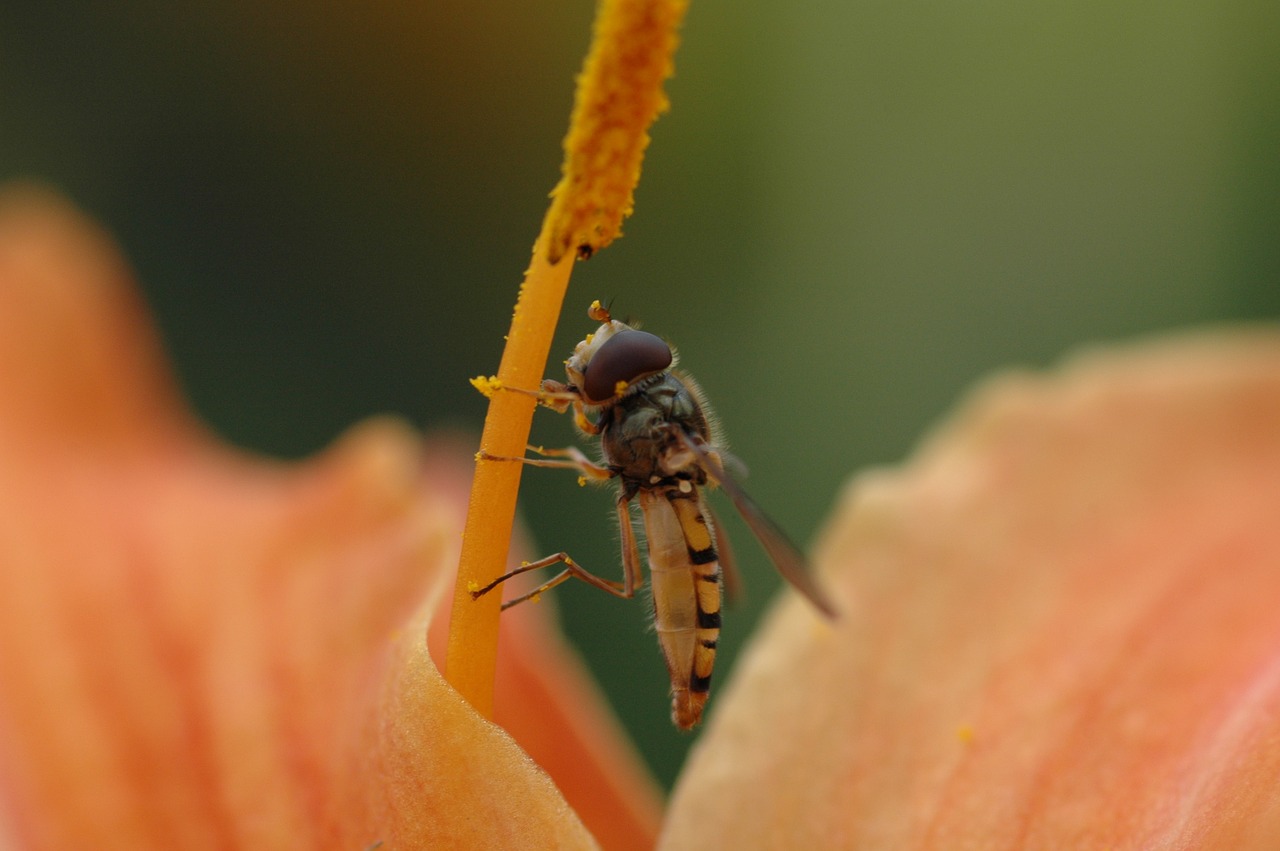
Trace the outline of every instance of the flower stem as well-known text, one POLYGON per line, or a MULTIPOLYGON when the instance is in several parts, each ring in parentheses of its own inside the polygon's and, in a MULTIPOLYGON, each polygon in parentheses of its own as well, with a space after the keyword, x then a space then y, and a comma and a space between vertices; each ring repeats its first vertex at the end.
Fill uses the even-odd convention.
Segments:
MULTIPOLYGON (((688 0, 601 0, 597 11, 592 44, 580 75, 565 150, 562 180, 557 185, 520 292, 481 439, 481 451, 500 456, 523 457, 536 403, 532 396, 496 388, 538 390, 575 257, 588 257, 618 236, 621 222, 630 213, 651 124, 668 105, 662 86, 672 70, 672 57, 688 0)), ((473 598, 470 593, 500 576, 506 565, 522 464, 478 459, 470 500, 451 618, 445 670, 446 679, 482 714, 491 718, 501 594, 495 593, 473 598)), ((476 385, 493 388, 492 382, 476 385)))
MULTIPOLYGON (((521 474, 524 464, 478 459, 471 492, 452 611, 445 671, 448 681, 483 715, 491 718, 501 593, 492 593, 473 600, 470 591, 483 586, 501 574, 507 558, 521 474)), ((521 288, 498 373, 500 385, 534 390, 538 389, 575 258, 566 254, 554 265, 549 262, 540 237, 521 288)), ((481 451, 500 456, 523 457, 537 400, 523 393, 493 392, 481 440, 481 451)))

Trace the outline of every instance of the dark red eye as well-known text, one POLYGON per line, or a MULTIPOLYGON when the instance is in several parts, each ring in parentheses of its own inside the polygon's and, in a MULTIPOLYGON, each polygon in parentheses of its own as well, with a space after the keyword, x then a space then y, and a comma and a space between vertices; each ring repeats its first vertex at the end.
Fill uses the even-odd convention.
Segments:
POLYGON ((604 342, 591 358, 586 370, 582 391, 588 402, 601 403, 616 397, 619 383, 629 384, 641 378, 663 371, 671 365, 673 359, 670 347, 659 337, 643 331, 627 330, 616 333, 604 342))

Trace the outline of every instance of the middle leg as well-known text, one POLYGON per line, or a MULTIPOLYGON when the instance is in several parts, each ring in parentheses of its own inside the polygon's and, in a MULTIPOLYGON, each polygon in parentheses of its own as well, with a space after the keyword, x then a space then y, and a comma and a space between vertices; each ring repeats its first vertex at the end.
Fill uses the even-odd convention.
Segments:
POLYGON ((476 455, 477 460, 504 461, 516 462, 543 468, 576 470, 586 478, 602 481, 613 478, 617 473, 607 467, 594 463, 575 447, 569 447, 561 449, 547 449, 540 446, 528 445, 527 449, 543 457, 537 458, 496 455, 483 450, 479 451, 476 455))

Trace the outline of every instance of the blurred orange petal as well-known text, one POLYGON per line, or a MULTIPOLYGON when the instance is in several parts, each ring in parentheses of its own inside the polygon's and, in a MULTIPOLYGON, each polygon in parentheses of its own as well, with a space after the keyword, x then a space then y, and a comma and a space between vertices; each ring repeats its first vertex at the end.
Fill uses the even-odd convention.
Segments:
POLYGON ((252 457, 219 444, 185 413, 123 263, 107 238, 62 201, 38 189, 19 189, 0 195, 0 647, 0 844, 26 848, 368 848, 559 846, 594 847, 594 841, 556 786, 577 790, 575 802, 589 822, 617 821, 607 847, 639 847, 651 841, 657 817, 652 788, 568 654, 535 612, 509 623, 509 644, 547 641, 536 653, 510 654, 526 735, 539 741, 560 740, 578 761, 543 772, 506 733, 475 715, 443 681, 427 653, 423 636, 435 603, 449 598, 465 499, 466 471, 443 452, 427 450, 402 424, 378 420, 359 426, 320 457, 295 466, 252 457), (584 702, 573 716, 526 697, 557 688, 584 702), (583 781, 604 771, 617 762, 622 780, 582 794, 583 781))
POLYGON ((745 655, 674 794, 663 848, 1280 848, 1280 451, 1280 334, 1271 328, 1218 333, 1087 355, 1048 377, 1011 376, 995 381, 903 471, 868 474, 853 484, 816 559, 840 601, 844 618, 830 627, 794 598, 780 605, 745 655))

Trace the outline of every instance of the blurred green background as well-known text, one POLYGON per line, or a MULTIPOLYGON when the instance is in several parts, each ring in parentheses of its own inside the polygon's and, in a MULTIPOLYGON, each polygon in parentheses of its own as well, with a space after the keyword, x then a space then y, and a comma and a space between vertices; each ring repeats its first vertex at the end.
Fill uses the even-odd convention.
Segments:
MULTIPOLYGON (((751 467, 749 489, 799 541, 812 539, 852 470, 897 461, 979 376, 1006 365, 1046 365, 1076 345, 1221 320, 1272 319, 1280 309, 1280 5, 1273 0, 1022 2, 795 2, 693 0, 670 92, 674 110, 658 123, 626 238, 576 271, 551 370, 590 326, 583 310, 597 296, 675 342, 716 405, 735 450, 751 467)), ((196 410, 233 443, 289 458, 314 452, 363 416, 396 411, 425 428, 479 429, 485 405, 465 379, 495 370, 515 293, 557 172, 575 76, 588 40, 593 4, 491 0, 320 4, 281 0, 63 2, 7 0, 0 9, 0 177, 36 177, 60 187, 115 232, 133 262, 196 410)), ((670 727, 664 673, 644 605, 569 586, 557 593, 565 622, 661 781, 670 783, 691 740, 670 727)), ((542 550, 565 549, 608 576, 618 569, 610 498, 552 471, 526 474, 522 509, 542 550)), ((751 597, 727 616, 719 683, 778 583, 740 525, 731 523, 751 597)), ((569 421, 541 412, 534 439, 554 446, 573 439, 569 421)))

